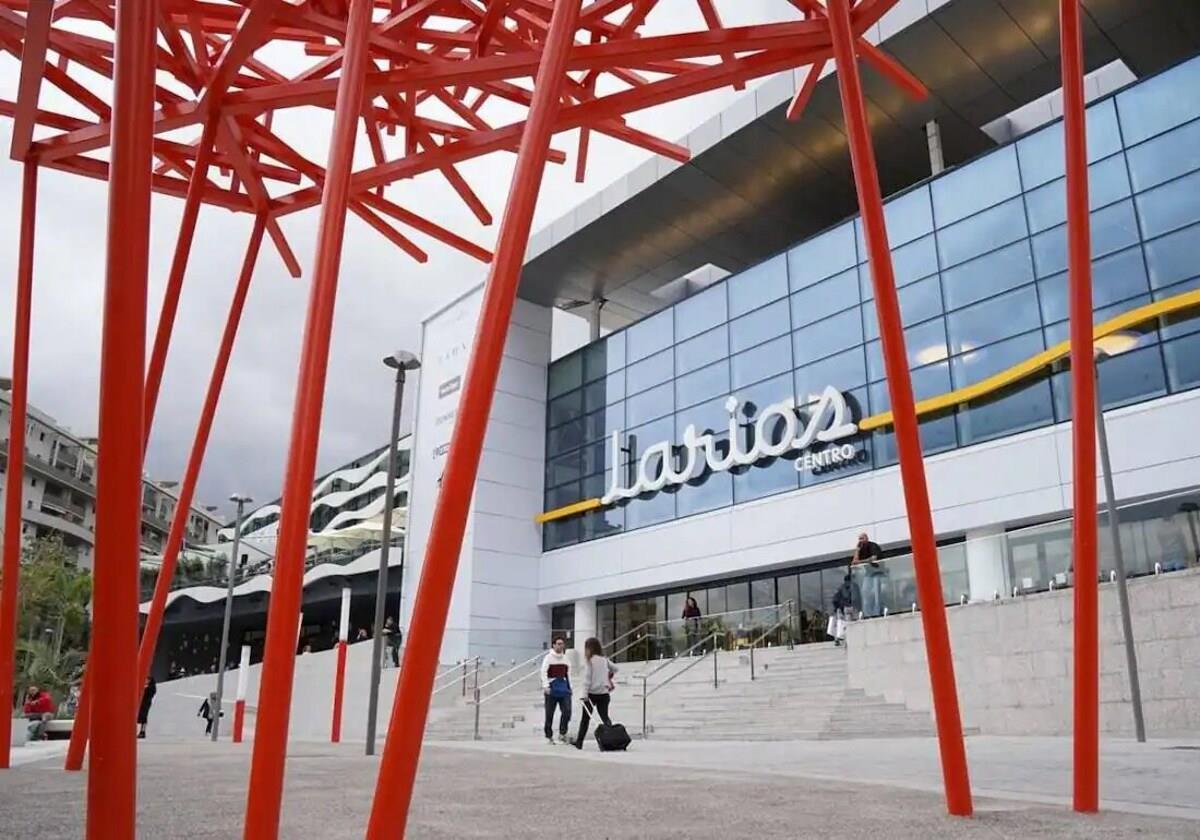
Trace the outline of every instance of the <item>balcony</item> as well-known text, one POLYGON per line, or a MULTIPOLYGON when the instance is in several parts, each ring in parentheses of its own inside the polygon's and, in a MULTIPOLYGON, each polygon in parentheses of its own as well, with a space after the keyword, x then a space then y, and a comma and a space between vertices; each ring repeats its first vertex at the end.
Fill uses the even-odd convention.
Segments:
MULTIPOLYGON (((25 458, 26 469, 37 474, 66 486, 89 498, 94 498, 96 489, 93 484, 76 476, 73 471, 61 466, 55 466, 45 459, 27 450, 25 458)), ((9 440, 0 441, 0 457, 7 465, 9 445, 9 440)))

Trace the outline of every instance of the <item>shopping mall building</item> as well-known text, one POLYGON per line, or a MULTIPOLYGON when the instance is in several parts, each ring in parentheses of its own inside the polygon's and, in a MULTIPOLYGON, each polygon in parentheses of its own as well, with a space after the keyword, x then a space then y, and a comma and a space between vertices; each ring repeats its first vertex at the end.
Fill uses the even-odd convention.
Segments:
MULTIPOLYGON (((800 75, 784 74, 751 91, 684 138, 692 162, 648 161, 545 229, 531 243, 492 411, 442 659, 540 649, 552 628, 611 639, 647 620, 677 619, 689 592, 707 615, 793 602, 799 640, 823 638, 824 619, 860 531, 881 545, 887 557, 878 610, 911 610, 915 602, 906 523, 873 297, 834 78, 824 77, 799 121, 784 118, 800 75), (595 339, 563 357, 551 359, 552 309, 590 313, 595 339)), ((916 103, 867 70, 867 92, 913 385, 924 406, 921 429, 947 603, 1014 597, 1072 583, 1069 514, 1072 505, 1063 144, 1058 87, 1056 4, 1047 0, 919 0, 901 3, 870 35, 930 88, 930 99, 916 103)), ((1109 338, 1098 367, 1127 563, 1133 573, 1167 572, 1197 563, 1200 501, 1200 35, 1200 7, 1191 2, 1087 1, 1088 135, 1095 319, 1109 338)), ((477 289, 431 315, 424 326, 413 462, 405 615, 410 610, 481 300, 477 289)), ((1104 575, 1112 571, 1111 546, 1102 539, 1104 575)))

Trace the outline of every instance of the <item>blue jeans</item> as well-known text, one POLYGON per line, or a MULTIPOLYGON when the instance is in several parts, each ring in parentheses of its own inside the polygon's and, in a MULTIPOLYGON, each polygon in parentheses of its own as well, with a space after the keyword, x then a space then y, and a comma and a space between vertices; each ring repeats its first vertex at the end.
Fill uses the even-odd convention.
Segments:
POLYGON ((559 731, 560 735, 566 736, 571 715, 571 695, 557 697, 547 694, 544 697, 545 711, 544 734, 547 739, 552 738, 553 734, 553 721, 555 709, 559 710, 560 714, 559 723, 559 731))
POLYGON ((861 588, 863 614, 868 617, 876 617, 882 614, 882 590, 883 574, 873 574, 867 570, 861 588))

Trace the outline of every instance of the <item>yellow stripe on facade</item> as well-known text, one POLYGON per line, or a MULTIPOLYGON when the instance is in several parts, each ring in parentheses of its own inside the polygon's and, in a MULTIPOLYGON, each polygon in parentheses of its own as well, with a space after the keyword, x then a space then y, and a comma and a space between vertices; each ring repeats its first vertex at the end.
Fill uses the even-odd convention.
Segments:
MULTIPOLYGON (((919 417, 981 399, 1039 372, 1053 363, 1069 355, 1069 340, 1056 345, 977 383, 916 403, 916 413, 919 417)), ((1094 330, 1095 340, 1147 322, 1160 317, 1200 306, 1200 289, 1184 293, 1137 308, 1097 325, 1094 330)), ((534 519, 540 524, 593 510, 602 506, 601 499, 591 498, 539 514, 534 519)), ((868 431, 892 425, 892 413, 888 411, 865 418, 857 424, 860 430, 868 431)))
POLYGON ((539 514, 535 518, 535 522, 540 524, 593 510, 601 506, 601 498, 591 498, 539 514))
MULTIPOLYGON (((975 384, 921 401, 916 406, 917 415, 922 416, 983 398, 1036 373, 1058 360, 1069 355, 1069 341, 1059 344, 975 384)), ((1200 305, 1200 290, 1193 290, 1131 310, 1096 326, 1094 332, 1095 340, 1160 317, 1200 305)), ((867 431, 892 425, 892 413, 888 411, 865 418, 858 423, 860 430, 867 431)))

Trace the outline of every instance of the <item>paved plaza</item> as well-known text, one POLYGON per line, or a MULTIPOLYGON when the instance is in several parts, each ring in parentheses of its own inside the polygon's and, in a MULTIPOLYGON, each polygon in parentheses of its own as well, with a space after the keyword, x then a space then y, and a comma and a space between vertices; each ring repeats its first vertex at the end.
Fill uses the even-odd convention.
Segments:
MULTIPOLYGON (((978 811, 971 821, 946 817, 939 794, 935 742, 931 739, 818 742, 722 743, 636 742, 628 754, 607 755, 539 744, 427 744, 408 838, 521 838, 553 835, 586 838, 932 838, 1194 838, 1200 835, 1200 750, 1195 742, 1105 742, 1104 813, 1079 817, 1068 810, 1070 743, 1064 739, 973 738, 968 740, 978 811)), ((140 746, 139 835, 148 838, 230 838, 240 836, 250 745, 148 741, 140 746)), ((289 760, 282 837, 331 839, 362 838, 376 774, 377 761, 361 756, 361 745, 295 744, 289 760)), ((5 837, 72 838, 81 836, 84 775, 62 773, 60 754, 0 774, 0 823, 5 837)))

